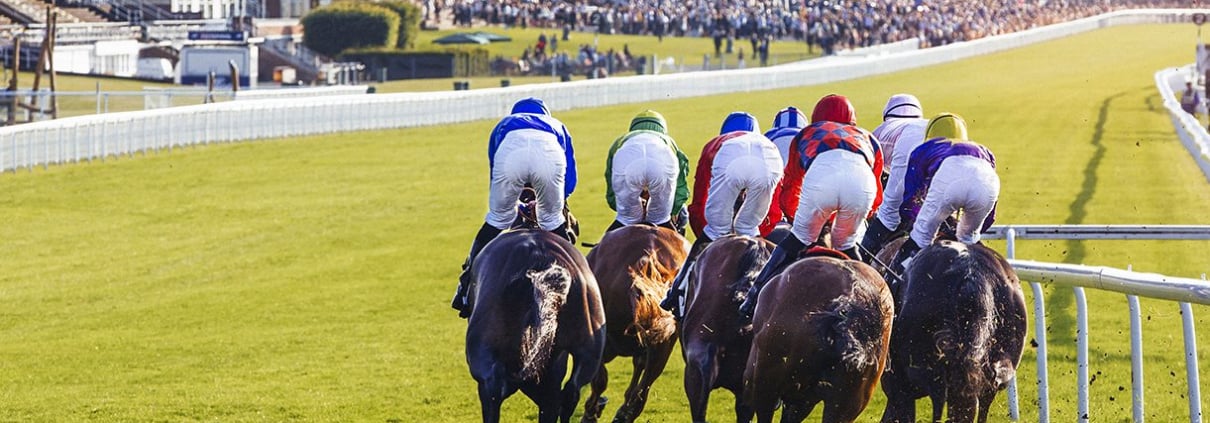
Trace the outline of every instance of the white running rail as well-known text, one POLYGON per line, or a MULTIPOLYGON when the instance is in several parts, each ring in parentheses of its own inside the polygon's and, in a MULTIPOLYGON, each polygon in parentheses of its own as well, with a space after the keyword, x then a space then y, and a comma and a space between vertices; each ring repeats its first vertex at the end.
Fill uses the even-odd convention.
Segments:
MULTIPOLYGON (((1039 262, 1015 259, 1016 240, 1062 239, 1067 240, 1210 240, 1210 226, 1140 225, 1011 225, 993 227, 984 237, 991 239, 1006 239, 1008 259, 1021 281, 1029 281, 1033 293, 1035 338, 1039 344, 1037 350, 1038 422, 1049 423, 1049 380, 1047 360, 1046 322, 1042 283, 1072 287, 1075 292, 1077 311, 1077 393, 1078 421, 1090 421, 1088 401, 1088 342, 1087 309, 1083 289, 1087 288, 1126 293, 1131 319, 1132 405, 1134 422, 1143 423, 1143 409, 1142 337, 1137 296, 1179 302, 1183 319, 1190 421, 1201 423, 1200 388, 1198 372, 1196 340, 1190 303, 1210 305, 1210 287, 1203 274, 1201 280, 1103 267, 1039 262)), ((1015 379, 1009 389, 1010 418, 1018 420, 1015 379)))

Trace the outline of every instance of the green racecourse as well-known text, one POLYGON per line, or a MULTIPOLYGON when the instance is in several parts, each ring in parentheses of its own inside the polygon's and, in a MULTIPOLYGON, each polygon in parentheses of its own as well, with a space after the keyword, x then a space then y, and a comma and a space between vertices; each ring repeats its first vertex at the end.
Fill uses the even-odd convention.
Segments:
MULTIPOLYGON (((479 419, 478 400, 462 354, 465 324, 447 305, 459 266, 486 209, 487 189, 486 139, 494 121, 203 147, 0 175, 0 258, 0 421, 344 421, 465 422, 479 419)), ((575 136, 581 184, 569 203, 582 219, 585 239, 595 240, 613 216, 603 201, 603 154, 634 113, 650 106, 667 116, 673 134, 694 160, 727 112, 740 108, 755 113, 766 127, 777 109, 792 104, 809 110, 820 96, 836 91, 854 99, 862 126, 874 127, 887 96, 901 91, 918 94, 928 112, 955 111, 967 117, 972 136, 995 150, 1003 183, 998 223, 1092 223, 1210 224, 1210 186, 1178 142, 1153 83, 1154 71, 1193 60, 1193 25, 1122 26, 955 63, 822 86, 557 112, 575 136)), ((1126 302, 1122 295, 1089 291, 1093 420, 1129 421, 1131 383, 1126 302)), ((1020 258, 1116 266, 1193 278, 1210 269, 1205 242, 1023 242, 1020 258)), ((1163 422, 1187 419, 1180 314, 1175 303, 1143 301, 1148 421, 1163 422)), ((1068 289, 1048 288, 1052 421, 1075 421, 1075 305, 1068 289)), ((683 360, 675 357, 655 387, 641 422, 685 421, 689 414, 682 386, 683 360)), ((1036 421, 1035 349, 1027 347, 1020 371, 1023 421, 1036 421)), ((629 371, 627 359, 612 363, 608 415, 616 410, 629 371)), ((505 402, 504 421, 533 421, 537 409, 520 395, 505 402)), ((710 413, 711 422, 732 420, 731 395, 716 390, 710 413)), ((1210 308, 1197 306, 1200 345, 1210 345, 1210 308)), ((878 392, 861 421, 877 421, 884 401, 878 392)), ((992 407, 993 421, 1007 421, 1003 393, 992 407)))

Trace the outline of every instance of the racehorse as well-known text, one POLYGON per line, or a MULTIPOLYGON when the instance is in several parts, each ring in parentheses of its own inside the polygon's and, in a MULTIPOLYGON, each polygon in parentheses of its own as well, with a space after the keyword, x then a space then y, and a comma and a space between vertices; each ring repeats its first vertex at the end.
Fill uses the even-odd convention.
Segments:
POLYGON ((751 326, 739 318, 738 307, 775 247, 774 243, 764 239, 745 236, 727 236, 713 242, 704 250, 688 276, 685 313, 682 320, 681 343, 686 363, 684 383, 693 422, 705 422, 710 392, 716 388, 725 388, 735 395, 736 422, 749 422, 754 413, 742 400, 743 375, 752 341, 751 326))
POLYGON ((599 366, 605 342, 605 316, 597 283, 584 257, 571 243, 549 232, 536 229, 524 229, 504 233, 484 247, 472 267, 474 283, 471 293, 473 308, 466 335, 466 357, 472 375, 477 382, 484 422, 499 422, 501 402, 519 389, 539 406, 538 422, 569 422, 580 397, 580 389, 591 381, 599 366), (565 385, 560 386, 566 376, 569 356, 573 359, 571 373, 565 385))
POLYGON ((1026 333, 1025 302, 1018 278, 1006 260, 996 252, 979 244, 968 245, 955 241, 941 240, 920 251, 908 269, 891 340, 890 367, 882 379, 882 388, 888 399, 882 423, 915 421, 915 400, 927 395, 933 403, 933 422, 940 422, 948 404, 947 422, 986 422, 989 407, 998 391, 1004 389, 1013 376, 1020 360, 1026 333))
POLYGON ((672 229, 642 225, 630 225, 608 232, 588 256, 588 263, 599 281, 608 324, 605 351, 585 405, 584 422, 595 422, 601 415, 606 401, 601 396, 607 386, 608 374, 605 365, 617 356, 633 357, 633 374, 623 402, 615 415, 614 422, 630 422, 637 418, 645 406, 650 387, 663 371, 676 341, 676 323, 671 313, 659 307, 659 303, 688 254, 689 243, 672 229))
POLYGON ((781 422, 802 422, 819 402, 824 402, 823 422, 853 422, 866 407, 885 364, 890 339, 893 314, 892 298, 886 283, 870 266, 855 260, 842 260, 829 256, 816 256, 803 259, 791 265, 764 288, 754 315, 754 337, 744 376, 744 397, 762 423, 772 422, 774 412, 779 402, 784 403, 781 422))

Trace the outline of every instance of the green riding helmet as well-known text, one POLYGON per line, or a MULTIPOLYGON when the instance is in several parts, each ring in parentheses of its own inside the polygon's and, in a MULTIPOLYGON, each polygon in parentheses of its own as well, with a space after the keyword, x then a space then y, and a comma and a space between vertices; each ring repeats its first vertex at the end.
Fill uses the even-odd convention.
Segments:
POLYGON ((632 120, 630 126, 630 131, 639 130, 648 130, 657 132, 663 134, 667 134, 667 124, 665 118, 658 112, 651 110, 646 110, 636 115, 632 120))

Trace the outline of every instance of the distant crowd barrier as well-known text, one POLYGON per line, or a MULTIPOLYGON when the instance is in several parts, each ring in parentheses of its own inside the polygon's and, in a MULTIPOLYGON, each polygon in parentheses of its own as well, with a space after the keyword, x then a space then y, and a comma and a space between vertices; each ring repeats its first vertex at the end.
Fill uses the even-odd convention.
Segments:
POLYGON ((921 50, 862 57, 838 57, 756 69, 613 78, 449 92, 354 95, 238 101, 144 111, 76 117, 0 128, 0 171, 11 170, 161 150, 190 145, 365 130, 376 130, 444 124, 498 118, 507 112, 514 101, 527 95, 543 98, 552 109, 561 110, 821 84, 922 67, 1005 50, 1101 28, 1124 24, 1188 22, 1195 10, 1138 10, 1116 12, 1031 30, 921 50))
POLYGON ((1164 69, 1155 74, 1155 82, 1163 100, 1163 105, 1172 120, 1175 131, 1186 148, 1191 154, 1209 181, 1210 179, 1210 134, 1196 117, 1187 113, 1182 109, 1179 98, 1184 89, 1185 81, 1196 76, 1191 64, 1184 67, 1164 69))

